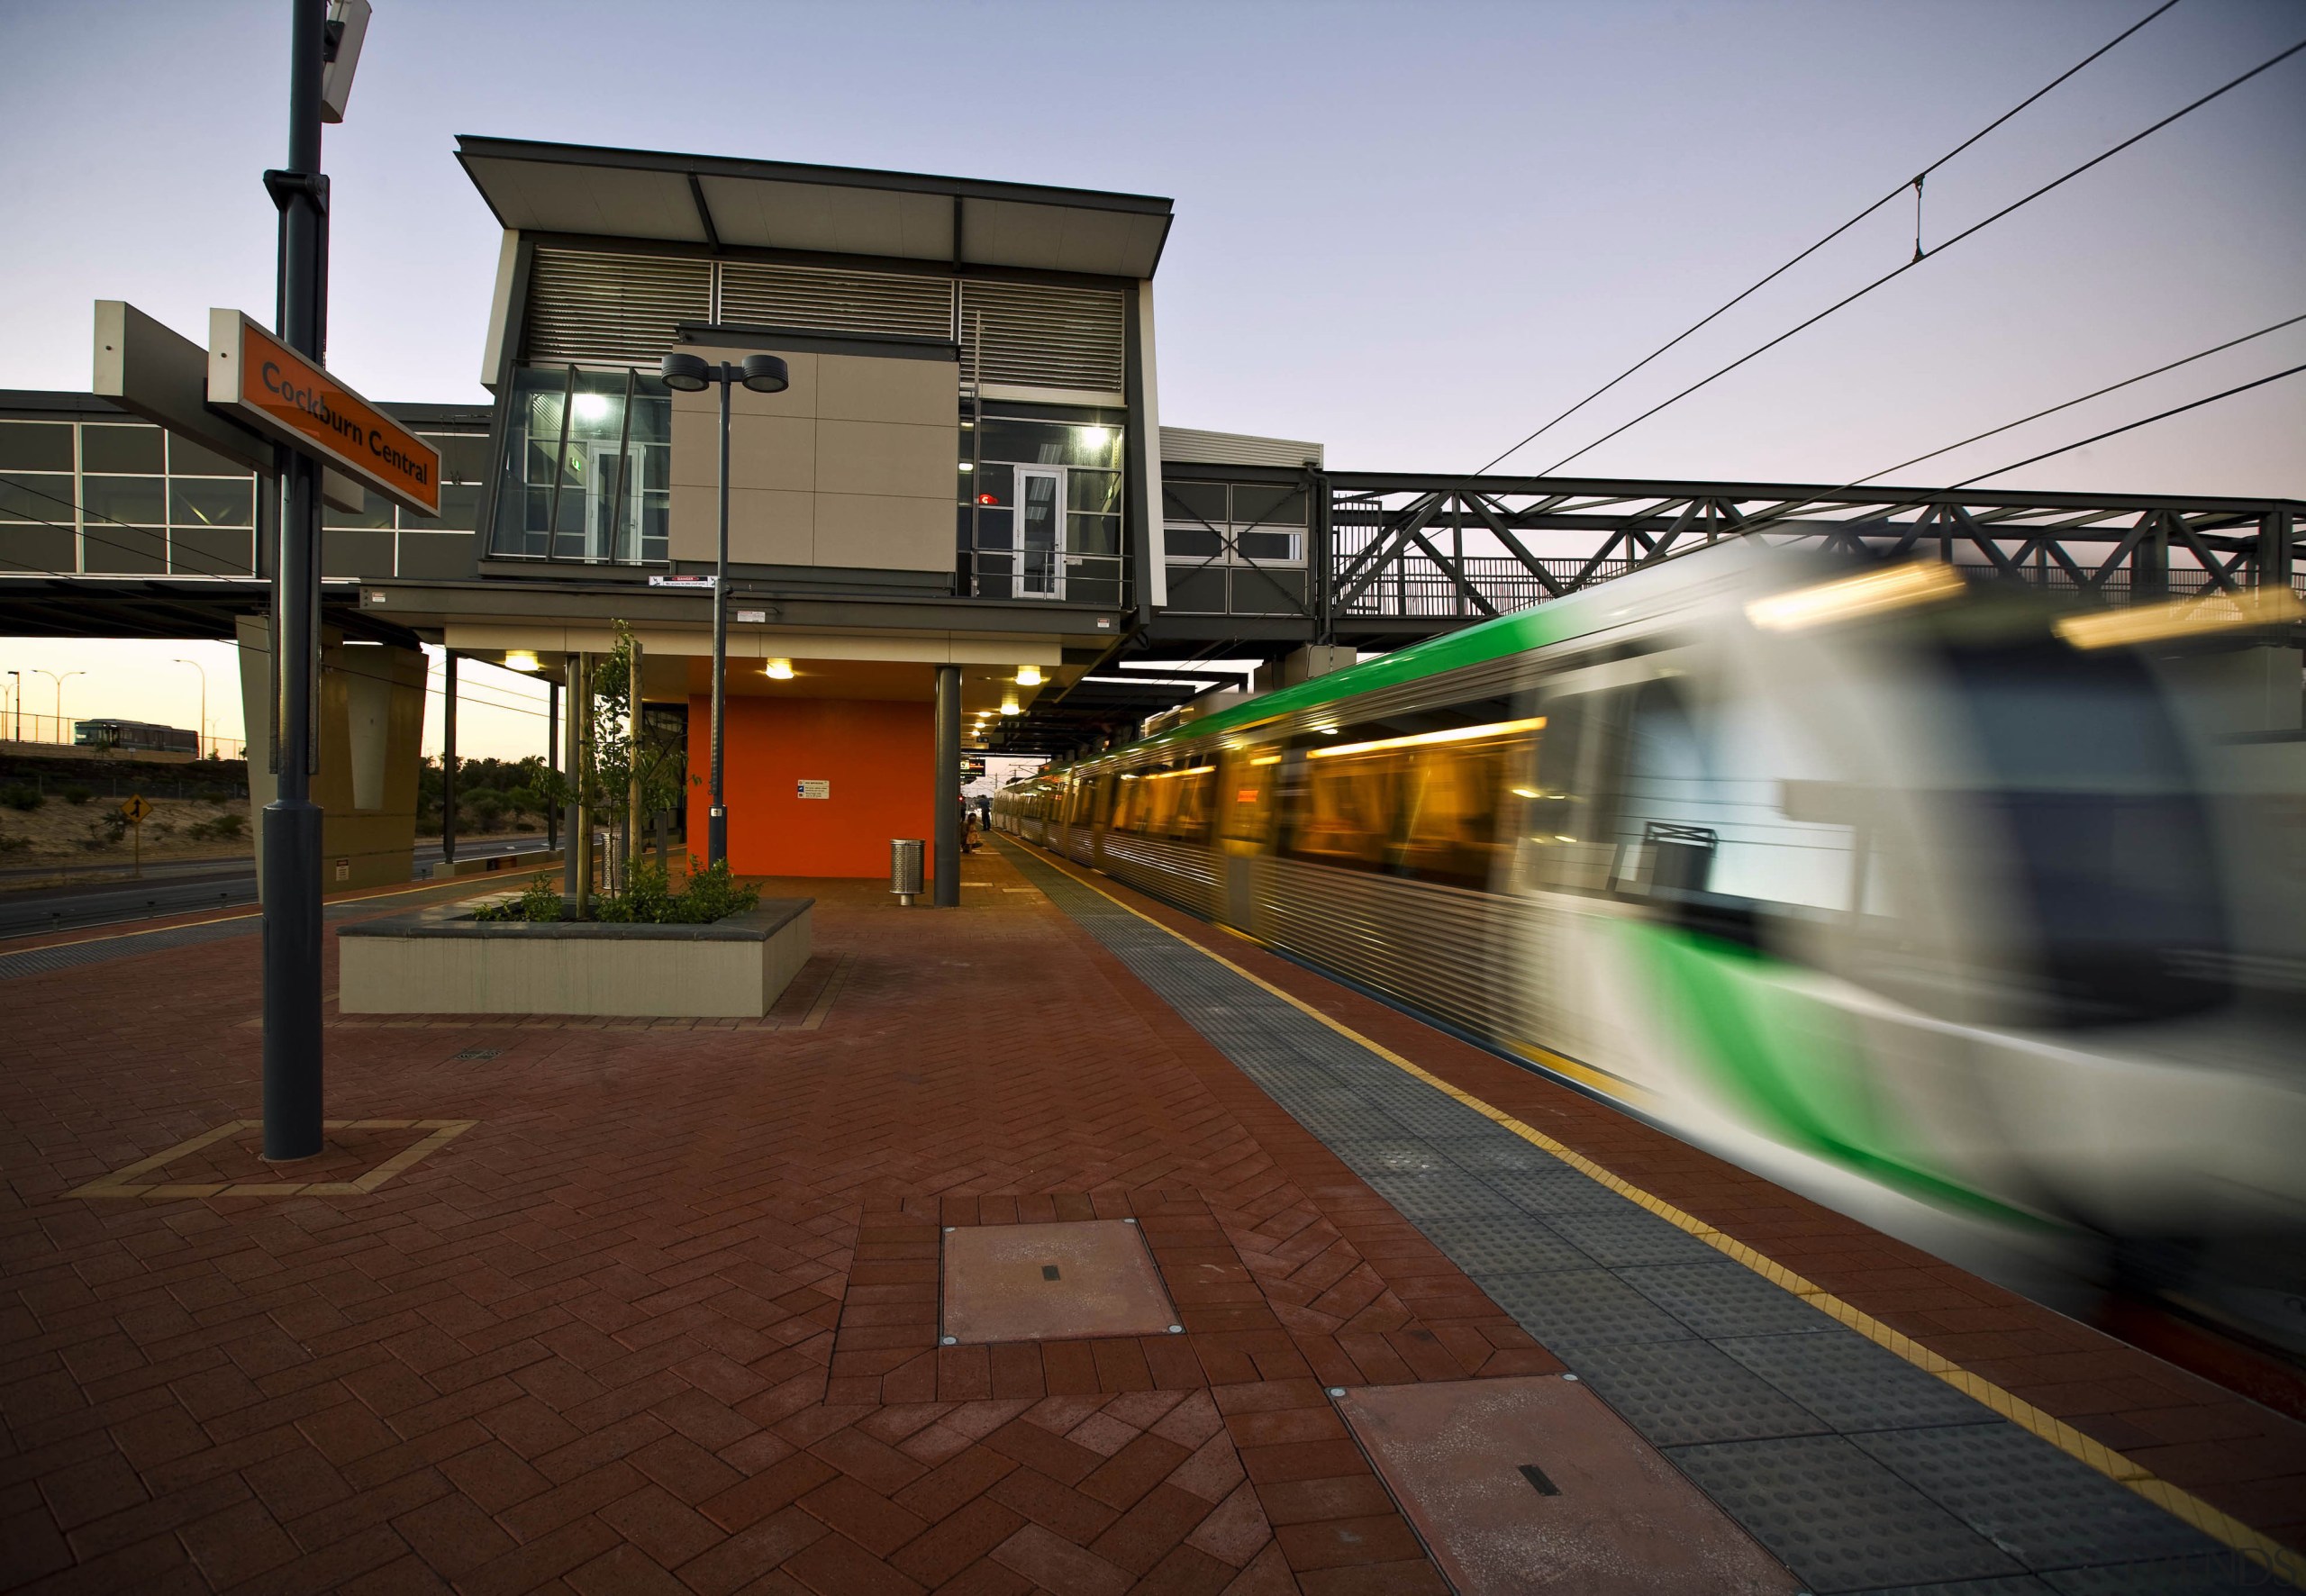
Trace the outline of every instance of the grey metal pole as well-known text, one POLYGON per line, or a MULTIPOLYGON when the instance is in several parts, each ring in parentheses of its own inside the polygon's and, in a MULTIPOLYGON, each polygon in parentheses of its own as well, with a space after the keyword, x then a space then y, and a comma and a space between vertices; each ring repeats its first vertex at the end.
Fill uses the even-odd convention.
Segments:
POLYGON ((720 865, 727 860, 727 816, 723 782, 725 720, 727 591, 730 535, 730 449, 731 409, 731 367, 723 362, 717 369, 720 395, 720 421, 716 577, 713 594, 713 666, 711 709, 710 791, 707 865, 720 865))
MULTIPOLYGON (((548 681, 547 738, 548 770, 556 772, 560 768, 559 733, 560 685, 558 682, 548 681)), ((561 827, 560 805, 547 804, 547 843, 549 850, 558 847, 561 827)))
POLYGON ((574 864, 572 893, 576 902, 576 918, 584 918, 595 889, 592 837, 593 815, 586 797, 594 765, 593 657, 588 653, 576 656, 576 673, 571 688, 571 772, 577 797, 571 810, 569 845, 574 864))
MULTIPOLYGON (((322 1023, 322 812, 309 799, 313 761, 320 468, 313 457, 285 448, 277 452, 285 500, 273 598, 279 623, 275 660, 281 721, 276 797, 263 813, 263 1156, 273 1162, 310 1157, 322 1150, 323 1037, 322 1023)), ((320 104, 328 0, 293 0, 288 167, 267 178, 280 211, 278 331, 288 347, 317 361, 322 359, 325 250, 320 104)))
POLYGON ((960 901, 960 778, 961 685, 959 667, 952 665, 938 666, 935 690, 935 726, 936 769, 934 784, 933 906, 958 907, 960 901))
POLYGON ((442 788, 442 852, 445 864, 453 865, 456 856, 457 834, 457 785, 458 657, 451 649, 444 652, 442 788))
POLYGON ((588 712, 589 695, 585 655, 572 652, 567 657, 565 669, 567 680, 567 705, 563 732, 563 766, 569 784, 570 800, 564 809, 562 830, 564 855, 564 894, 581 905, 586 884, 580 876, 580 851, 584 839, 580 727, 588 712))

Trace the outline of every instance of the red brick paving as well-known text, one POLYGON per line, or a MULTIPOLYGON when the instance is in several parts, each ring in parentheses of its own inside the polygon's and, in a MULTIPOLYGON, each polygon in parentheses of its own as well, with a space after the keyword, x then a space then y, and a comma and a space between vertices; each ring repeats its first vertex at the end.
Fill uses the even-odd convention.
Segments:
MULTIPOLYGON (((1597 1162, 1629 1181, 1742 1241, 1911 1338, 2266 1534, 2306 1548, 2306 1425, 1780 1188, 1580 1094, 1437 1031, 1396 1011, 1098 875, 1094 884, 1124 902, 1597 1162)), ((1351 1208, 1360 1199, 1322 1192, 1325 1202, 1351 1208)))
POLYGON ((1327 1405, 1322 1385, 1548 1372, 1559 1367, 1433 1247, 1074 924, 981 857, 961 911, 898 911, 873 888, 816 882, 819 973, 847 954, 849 975, 822 1029, 654 1029, 471 1022, 330 1029, 331 1117, 476 1119, 477 1128, 366 1198, 73 1201, 65 1191, 257 1108, 256 940, 224 941, 8 982, 13 1068, 1 1084, 10 1203, 0 1218, 0 1574, 32 1590, 607 1591, 1438 1591, 1439 1580, 1327 1405), (1139 1218, 1187 1332, 1139 1338, 940 1347, 935 1310, 941 1226, 1139 1218))

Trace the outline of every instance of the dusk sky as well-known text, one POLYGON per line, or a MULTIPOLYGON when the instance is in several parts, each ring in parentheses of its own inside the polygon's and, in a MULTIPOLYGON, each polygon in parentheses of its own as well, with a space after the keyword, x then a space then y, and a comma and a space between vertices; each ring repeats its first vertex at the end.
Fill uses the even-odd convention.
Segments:
MULTIPOLYGON (((1321 440, 1339 467, 1468 471, 1920 168, 2151 9, 2154 0, 1338 5, 558 5, 545 8, 377 1, 347 123, 327 134, 335 198, 331 367, 376 399, 475 402, 498 231, 451 154, 455 134, 478 133, 979 177, 1169 195, 1177 216, 1156 282, 1162 419, 1168 423, 1321 440)), ((1575 463, 1580 474, 1838 483, 2306 310, 2306 55, 2297 56, 1575 463)), ((284 159, 286 9, 279 4, 84 5, 15 0, 0 10, 11 117, 0 156, 10 245, 0 270, 0 386, 85 389, 90 378, 90 301, 117 296, 196 336, 212 304, 270 315, 275 218, 259 174, 284 159)), ((1921 237, 1929 247, 2306 36, 2297 0, 2185 0, 1929 180, 1921 237)), ((2306 497, 2306 376, 2031 467, 1994 485, 2306 497)), ((1538 471, 1912 254, 1913 207, 1902 200, 1526 450, 1507 467, 1538 471)), ((192 676, 169 657, 209 661, 211 720, 234 736, 240 718, 229 648, 0 639, 0 668, 83 669, 66 710, 192 723, 192 676)), ((2306 323, 1902 474, 1901 481, 1949 482, 2306 359, 2306 323)), ((538 752, 540 720, 475 708, 461 739, 476 752, 538 752)))

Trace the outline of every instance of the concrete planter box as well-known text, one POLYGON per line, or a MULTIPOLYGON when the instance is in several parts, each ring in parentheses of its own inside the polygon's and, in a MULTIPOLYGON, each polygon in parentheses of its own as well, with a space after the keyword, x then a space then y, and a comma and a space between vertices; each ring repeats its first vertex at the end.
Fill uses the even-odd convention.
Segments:
POLYGON ((704 925, 606 924, 590 921, 477 921, 474 902, 439 905, 340 929, 340 1010, 345 1013, 576 1014, 627 1017, 756 1017, 764 1016, 810 956, 812 899, 766 901, 753 911, 704 925))

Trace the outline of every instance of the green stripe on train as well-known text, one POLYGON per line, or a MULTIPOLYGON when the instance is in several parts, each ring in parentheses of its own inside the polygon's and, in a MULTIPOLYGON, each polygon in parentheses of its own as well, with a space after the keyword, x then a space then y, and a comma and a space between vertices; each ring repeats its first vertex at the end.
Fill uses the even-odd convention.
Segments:
POLYGON ((2040 1220, 1923 1168, 1894 1147, 1870 1088, 1872 1071, 1847 1017, 1787 985, 1780 976, 1785 966, 1762 954, 1686 931, 1628 923, 1622 929, 1640 964, 1655 975, 1654 988, 1675 1005, 1694 1056, 1767 1133, 1910 1194, 2032 1227, 2040 1220))

